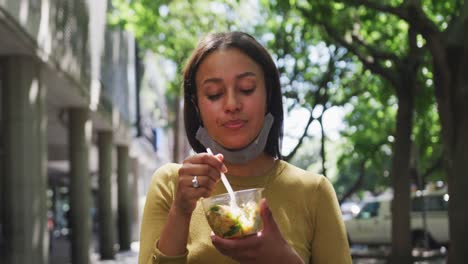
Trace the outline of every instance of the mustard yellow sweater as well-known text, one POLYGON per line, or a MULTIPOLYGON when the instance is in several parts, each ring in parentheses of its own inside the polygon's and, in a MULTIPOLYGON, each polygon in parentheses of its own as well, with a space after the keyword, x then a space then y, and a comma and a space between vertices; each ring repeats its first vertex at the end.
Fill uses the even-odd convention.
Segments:
MULTIPOLYGON (((340 211, 335 192, 327 178, 300 169, 286 162, 278 160, 273 168, 264 175, 256 177, 238 177, 227 174, 228 179, 234 190, 265 187, 263 195, 267 200, 273 216, 279 227, 283 236, 302 258, 307 263, 319 264, 324 263, 336 264, 351 263, 351 259, 344 225, 341 218, 340 211)), ((211 230, 204 215, 200 200, 193 213, 191 221, 186 255, 177 256, 165 256, 154 246, 166 221, 168 213, 174 197, 177 183, 179 164, 167 164, 158 169, 153 176, 146 200, 141 227, 139 264, 160 263, 172 263, 176 264, 189 263, 238 263, 219 253, 211 242, 210 236, 211 230)), ((220 181, 213 194, 214 195, 227 192, 220 181)))

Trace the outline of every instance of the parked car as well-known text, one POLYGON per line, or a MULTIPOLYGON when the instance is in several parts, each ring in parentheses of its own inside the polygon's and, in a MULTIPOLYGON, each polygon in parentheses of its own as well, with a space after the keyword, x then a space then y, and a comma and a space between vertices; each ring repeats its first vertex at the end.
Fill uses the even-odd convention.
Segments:
POLYGON ((343 220, 347 220, 356 217, 360 210, 361 209, 359 204, 354 202, 345 202, 340 205, 340 207, 343 219, 343 220))
MULTIPOLYGON (((445 190, 440 190, 429 193, 420 192, 412 197, 412 209, 410 215, 412 243, 414 247, 422 247, 426 246, 433 248, 443 245, 448 245, 449 241, 448 218, 448 203, 449 197, 445 190), (424 222, 424 214, 426 218, 424 222)), ((392 197, 388 196, 370 199, 364 202, 360 212, 355 218, 345 220, 345 224, 348 234, 348 238, 351 244, 382 245, 391 243, 391 205, 392 197)))

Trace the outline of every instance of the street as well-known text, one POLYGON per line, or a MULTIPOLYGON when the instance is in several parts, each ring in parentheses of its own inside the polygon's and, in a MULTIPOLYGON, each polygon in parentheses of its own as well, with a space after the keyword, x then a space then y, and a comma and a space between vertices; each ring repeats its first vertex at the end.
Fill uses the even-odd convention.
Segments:
MULTIPOLYGON (((355 246, 351 246, 351 252, 354 264, 383 264, 387 263, 387 258, 390 254, 390 248, 385 246, 379 247, 355 246)), ((442 247, 441 249, 437 250, 420 250, 414 249, 412 252, 414 258, 416 259, 415 264, 442 264, 446 263, 446 249, 442 247)))

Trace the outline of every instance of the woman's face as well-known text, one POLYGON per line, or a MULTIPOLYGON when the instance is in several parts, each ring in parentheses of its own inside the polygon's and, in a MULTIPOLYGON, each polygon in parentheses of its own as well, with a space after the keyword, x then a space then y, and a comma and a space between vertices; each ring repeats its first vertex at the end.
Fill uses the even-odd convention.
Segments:
POLYGON ((212 53, 205 58, 200 65, 196 75, 196 79, 198 106, 203 123, 205 128, 213 139, 227 149, 239 149, 245 147, 255 139, 259 133, 263 125, 264 118, 266 111, 266 91, 263 71, 259 65, 239 50, 234 48, 223 50, 219 50, 212 53))

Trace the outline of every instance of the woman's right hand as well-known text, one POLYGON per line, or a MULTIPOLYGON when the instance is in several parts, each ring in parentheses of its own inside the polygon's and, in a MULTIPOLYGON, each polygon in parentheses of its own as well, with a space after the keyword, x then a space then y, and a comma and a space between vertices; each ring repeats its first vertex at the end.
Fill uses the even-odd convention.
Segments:
POLYGON ((199 153, 185 159, 182 166, 179 170, 178 185, 176 192, 176 196, 173 205, 173 209, 179 214, 190 217, 196 206, 196 202, 202 197, 209 197, 213 191, 220 178, 220 172, 227 173, 227 169, 223 162, 223 154, 212 155, 207 153, 199 153), (200 186, 197 188, 193 188, 192 181, 196 175, 200 186))

